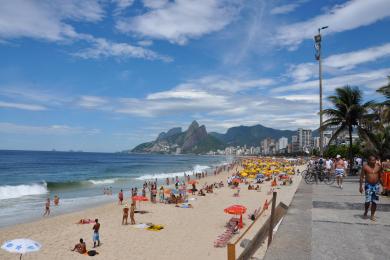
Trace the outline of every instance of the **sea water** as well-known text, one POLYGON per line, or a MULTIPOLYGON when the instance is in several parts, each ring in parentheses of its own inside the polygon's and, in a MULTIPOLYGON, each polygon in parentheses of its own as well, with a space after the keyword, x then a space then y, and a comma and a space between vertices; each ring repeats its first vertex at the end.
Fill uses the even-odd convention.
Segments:
POLYGON ((106 153, 58 152, 16 151, 0 151, 0 227, 32 220, 40 218, 43 212, 45 201, 49 196, 52 200, 55 194, 60 197, 60 207, 51 206, 52 215, 56 215, 95 206, 116 200, 118 191, 123 188, 127 199, 130 195, 131 187, 141 187, 143 182, 157 179, 159 185, 164 184, 167 177, 182 177, 185 173, 190 175, 207 170, 211 170, 217 166, 231 162, 233 158, 222 156, 170 155, 165 155, 106 153), (104 188, 110 188, 113 193, 112 197, 103 194, 104 188))

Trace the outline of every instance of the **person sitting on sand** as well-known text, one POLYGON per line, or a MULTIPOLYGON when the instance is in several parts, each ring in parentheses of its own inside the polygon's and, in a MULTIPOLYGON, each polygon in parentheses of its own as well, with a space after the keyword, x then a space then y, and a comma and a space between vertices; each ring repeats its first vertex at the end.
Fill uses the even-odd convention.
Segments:
POLYGON ((130 210, 130 214, 131 224, 132 225, 136 224, 134 216, 135 214, 135 205, 134 200, 131 204, 130 210))
POLYGON ((203 191, 203 189, 200 189, 198 193, 198 196, 206 196, 206 195, 203 191))
POLYGON ((54 197, 54 205, 57 206, 59 205, 59 199, 60 199, 56 194, 54 197))
POLYGON ((260 186, 258 184, 255 188, 256 191, 260 191, 260 186))
POLYGON ((125 225, 129 224, 128 223, 128 220, 129 208, 127 203, 126 203, 123 209, 123 212, 122 225, 126 224, 125 225))
POLYGON ((87 252, 86 247, 86 245, 82 238, 80 238, 79 243, 75 245, 73 249, 70 251, 76 251, 81 254, 85 254, 87 252))

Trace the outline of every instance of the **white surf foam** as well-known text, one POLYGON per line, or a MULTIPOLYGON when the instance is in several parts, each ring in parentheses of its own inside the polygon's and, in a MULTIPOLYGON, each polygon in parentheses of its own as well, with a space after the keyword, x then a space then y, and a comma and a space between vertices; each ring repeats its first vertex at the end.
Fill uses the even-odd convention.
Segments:
POLYGON ((14 185, 16 186, 8 185, 0 186, 0 200, 16 198, 32 195, 39 195, 48 193, 47 185, 48 184, 44 183, 43 184, 39 184, 19 185, 14 185))
POLYGON ((135 178, 138 180, 144 180, 159 179, 172 178, 178 176, 178 177, 182 177, 185 175, 183 174, 191 175, 194 173, 200 173, 210 168, 209 166, 199 165, 195 165, 192 170, 185 171, 181 172, 167 173, 161 173, 145 175, 135 178))
POLYGON ((110 179, 94 180, 87 180, 91 183, 95 185, 99 185, 112 184, 116 182, 118 180, 114 178, 115 179, 110 179))

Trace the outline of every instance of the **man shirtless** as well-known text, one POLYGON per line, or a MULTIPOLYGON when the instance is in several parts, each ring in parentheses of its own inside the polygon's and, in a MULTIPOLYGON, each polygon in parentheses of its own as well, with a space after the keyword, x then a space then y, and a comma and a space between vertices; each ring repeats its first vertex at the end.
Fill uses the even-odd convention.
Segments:
POLYGON ((380 182, 383 186, 382 182, 381 177, 382 168, 379 162, 378 163, 375 156, 369 156, 368 163, 364 165, 361 172, 360 181, 359 193, 363 193, 363 179, 365 179, 364 192, 365 190, 365 207, 364 218, 367 218, 367 214, 371 202, 371 220, 375 222, 375 213, 377 206, 376 202, 379 200, 378 194, 379 192, 379 184, 380 182))
POLYGON ((336 179, 338 187, 342 189, 343 179, 343 178, 345 171, 345 163, 343 159, 342 159, 340 155, 337 155, 336 158, 336 160, 334 164, 335 172, 336 179))
POLYGON ((85 254, 87 252, 86 247, 86 245, 82 238, 80 239, 80 243, 76 244, 74 248, 70 251, 76 251, 81 254, 85 254))
POLYGON ((100 223, 98 223, 98 219, 95 219, 95 223, 93 227, 93 237, 94 247, 93 245, 94 249, 96 246, 96 242, 98 247, 99 245, 100 247, 100 238, 99 233, 100 227, 100 223))

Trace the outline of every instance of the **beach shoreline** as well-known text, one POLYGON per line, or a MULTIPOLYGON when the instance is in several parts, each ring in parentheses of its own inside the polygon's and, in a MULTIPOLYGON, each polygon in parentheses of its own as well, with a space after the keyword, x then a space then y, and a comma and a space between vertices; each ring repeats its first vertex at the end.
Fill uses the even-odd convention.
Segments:
MULTIPOLYGON (((160 224, 164 226, 163 230, 159 232, 148 231, 143 229, 137 229, 129 225, 121 225, 122 207, 113 202, 79 211, 54 216, 31 222, 0 228, 0 241, 21 237, 27 237, 40 242, 43 246, 41 251, 29 254, 25 259, 84 259, 82 255, 69 251, 82 237, 86 242, 89 250, 92 245, 92 225, 79 225, 74 223, 84 218, 98 218, 101 225, 101 235, 102 245, 96 249, 100 254, 94 257, 102 259, 127 259, 130 255, 132 259, 183 259, 226 259, 226 248, 213 248, 213 242, 217 236, 223 232, 225 223, 229 216, 223 213, 223 208, 233 204, 242 204, 247 206, 249 213, 261 206, 268 197, 267 192, 269 183, 263 184, 261 192, 249 191, 243 186, 240 197, 233 197, 233 190, 226 187, 226 180, 236 169, 225 171, 215 176, 211 173, 205 178, 198 180, 200 185, 223 181, 225 187, 203 197, 191 196, 197 199, 190 202, 195 207, 191 209, 177 208, 173 205, 159 204, 153 204, 149 202, 141 203, 141 209, 150 212, 146 214, 136 214, 136 223, 149 223, 160 224), (186 245, 183 250, 182 245, 186 245)), ((278 201, 291 200, 299 182, 297 178, 293 185, 284 187, 280 191, 278 201)), ((0 250, 0 259, 14 259, 15 255, 0 250)), ((250 223, 245 214, 245 223, 250 223)), ((126 196, 127 202, 130 198, 126 196)), ((266 217, 268 213, 261 217, 266 217)))

